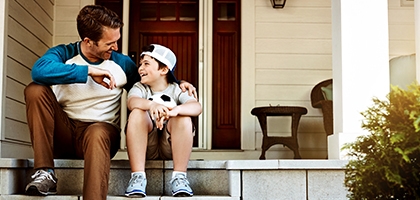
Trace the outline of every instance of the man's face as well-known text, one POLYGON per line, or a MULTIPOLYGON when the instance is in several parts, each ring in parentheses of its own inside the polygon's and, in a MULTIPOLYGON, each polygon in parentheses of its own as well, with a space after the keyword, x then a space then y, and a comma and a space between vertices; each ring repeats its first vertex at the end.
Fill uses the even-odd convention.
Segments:
POLYGON ((102 38, 97 42, 90 41, 94 44, 90 45, 89 52, 87 56, 89 60, 95 62, 101 60, 106 60, 110 59, 112 51, 117 51, 118 47, 117 42, 120 37, 120 32, 119 28, 115 29, 109 28, 110 27, 105 27, 104 29, 102 38))

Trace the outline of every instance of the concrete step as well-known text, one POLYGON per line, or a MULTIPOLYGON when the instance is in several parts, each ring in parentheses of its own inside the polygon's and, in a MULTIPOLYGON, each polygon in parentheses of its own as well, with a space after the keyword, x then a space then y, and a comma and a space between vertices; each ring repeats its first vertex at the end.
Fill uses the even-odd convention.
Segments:
MULTIPOLYGON (((219 196, 210 196, 196 195, 192 197, 182 197, 160 196, 148 196, 144 198, 129 198, 122 196, 109 196, 108 195, 107 200, 126 200, 130 199, 153 200, 203 200, 239 200, 239 197, 219 196)), ((80 200, 84 199, 80 196, 74 195, 51 195, 44 197, 38 197, 22 195, 1 195, 0 198, 2 200, 50 200, 80 200)))
MULTIPOLYGON (((194 197, 182 198, 175 198, 179 200, 185 199, 189 200, 198 199, 220 200, 287 199, 302 199, 347 200, 347 191, 344 185, 344 167, 348 161, 342 160, 305 160, 190 160, 188 167, 188 178, 194 193, 194 197)), ((23 195, 25 186, 30 181, 30 177, 34 172, 32 159, 14 159, 0 158, 0 198, 9 200, 44 199, 82 199, 83 175, 83 160, 55 160, 55 169, 58 180, 57 190, 58 194, 45 197, 35 197, 23 195)), ((147 191, 148 197, 139 199, 174 199, 171 195, 169 181, 171 177, 173 166, 173 161, 147 161, 146 166, 146 172, 148 180, 147 191)), ((128 199, 123 196, 130 177, 130 168, 128 160, 112 160, 108 195, 111 200, 128 199)))
MULTIPOLYGON (((225 166, 226 161, 204 161, 190 160, 188 167, 188 179, 195 195, 222 195, 229 196, 229 176, 225 166)), ((57 194, 67 195, 76 194, 82 194, 83 188, 83 160, 55 160, 55 172, 58 179, 57 190, 57 194)), ((148 161, 146 164, 146 176, 148 180, 146 191, 147 194, 153 196, 171 196, 171 186, 169 182, 171 180, 173 165, 173 161, 148 161)), ((131 175, 131 170, 128 160, 112 160, 111 165, 108 195, 123 196, 131 175)), ((29 160, 28 164, 29 168, 26 175, 26 183, 30 181, 30 177, 35 171, 31 169, 33 166, 33 161, 29 160)))

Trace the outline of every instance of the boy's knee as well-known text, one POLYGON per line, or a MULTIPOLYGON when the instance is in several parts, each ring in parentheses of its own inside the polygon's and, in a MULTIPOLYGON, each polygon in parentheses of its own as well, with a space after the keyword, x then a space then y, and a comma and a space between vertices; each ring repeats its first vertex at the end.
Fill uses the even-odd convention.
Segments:
POLYGON ((180 124, 187 125, 192 124, 192 121, 190 116, 176 116, 178 117, 174 117, 170 119, 174 121, 173 122, 180 124))
POLYGON ((137 120, 142 119, 148 116, 148 115, 147 111, 146 111, 139 109, 134 109, 130 112, 128 120, 132 119, 137 120))

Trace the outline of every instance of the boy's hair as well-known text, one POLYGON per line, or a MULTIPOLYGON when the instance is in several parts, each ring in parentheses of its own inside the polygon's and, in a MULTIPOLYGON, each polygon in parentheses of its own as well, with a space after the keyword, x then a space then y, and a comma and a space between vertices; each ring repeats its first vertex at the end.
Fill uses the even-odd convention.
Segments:
MULTIPOLYGON (((150 45, 149 46, 145 46, 142 48, 142 52, 152 52, 154 48, 154 46, 150 45)), ((158 68, 159 70, 167 67, 165 64, 151 56, 150 57, 158 62, 158 66, 159 66, 158 68)), ((140 61, 143 60, 143 59, 146 54, 141 54, 140 59, 140 61)))
POLYGON ((90 39, 95 43, 99 41, 102 37, 104 27, 109 27, 113 29, 120 28, 123 26, 123 22, 116 13, 109 9, 103 6, 99 5, 88 5, 81 9, 77 17, 77 28, 79 35, 82 41, 86 37, 90 39))
POLYGON ((155 44, 151 44, 151 45, 143 47, 142 52, 140 56, 140 62, 144 57, 146 54, 158 62, 158 69, 168 68, 168 72, 166 76, 168 83, 179 83, 178 81, 174 75, 174 71, 176 66, 176 57, 174 53, 168 48, 161 45, 155 44))

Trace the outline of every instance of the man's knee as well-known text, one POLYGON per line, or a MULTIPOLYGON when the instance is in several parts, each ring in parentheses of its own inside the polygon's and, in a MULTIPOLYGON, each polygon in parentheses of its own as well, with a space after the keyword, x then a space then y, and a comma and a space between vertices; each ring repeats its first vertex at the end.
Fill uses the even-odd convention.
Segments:
POLYGON ((37 98, 44 95, 48 93, 50 89, 49 86, 40 85, 33 82, 31 83, 25 87, 24 91, 25 99, 27 100, 37 98))
POLYGON ((107 123, 102 122, 100 123, 96 123, 91 125, 87 128, 85 133, 84 136, 84 146, 85 152, 89 149, 94 149, 103 151, 104 150, 110 151, 111 155, 112 158, 118 150, 120 146, 120 132, 118 129, 111 125, 107 123))
POLYGON ((108 142, 116 142, 117 139, 119 143, 119 141, 120 137, 118 129, 107 123, 102 122, 100 123, 96 123, 91 125, 86 129, 85 140, 91 141, 94 142, 101 142, 99 141, 108 142))

